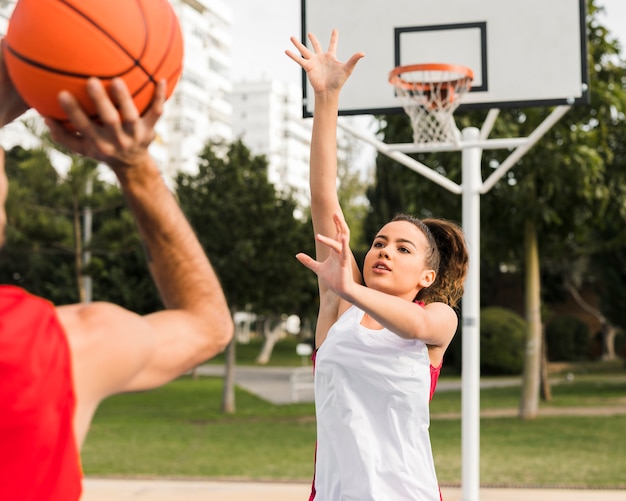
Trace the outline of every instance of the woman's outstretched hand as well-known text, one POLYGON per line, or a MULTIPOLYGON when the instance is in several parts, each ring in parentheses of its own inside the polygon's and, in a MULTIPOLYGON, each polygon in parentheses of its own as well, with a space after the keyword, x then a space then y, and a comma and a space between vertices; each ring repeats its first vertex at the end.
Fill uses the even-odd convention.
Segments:
POLYGON ((347 62, 343 63, 337 60, 336 54, 338 39, 338 31, 333 29, 328 49, 325 53, 317 39, 313 34, 307 35, 313 48, 313 53, 295 37, 290 37, 291 41, 298 50, 299 55, 286 49, 285 53, 305 70, 309 80, 315 92, 319 94, 327 92, 340 90, 354 69, 357 63, 365 55, 361 52, 353 54, 347 62))
POLYGON ((329 248, 330 250, 329 256, 322 262, 316 260, 306 254, 302 253, 297 254, 296 258, 305 266, 317 274, 319 280, 341 297, 349 300, 347 297, 350 287, 356 284, 354 280, 352 264, 352 253, 349 246, 350 232, 346 223, 341 214, 337 213, 333 215, 336 231, 334 238, 318 234, 316 236, 316 240, 329 248))

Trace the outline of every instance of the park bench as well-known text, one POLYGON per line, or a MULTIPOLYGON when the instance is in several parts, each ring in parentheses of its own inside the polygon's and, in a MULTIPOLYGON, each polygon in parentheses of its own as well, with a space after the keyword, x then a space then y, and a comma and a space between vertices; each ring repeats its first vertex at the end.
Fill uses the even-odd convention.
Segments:
POLYGON ((290 375, 291 397, 292 402, 299 402, 303 391, 310 395, 314 388, 314 381, 313 368, 309 366, 295 368, 290 375))

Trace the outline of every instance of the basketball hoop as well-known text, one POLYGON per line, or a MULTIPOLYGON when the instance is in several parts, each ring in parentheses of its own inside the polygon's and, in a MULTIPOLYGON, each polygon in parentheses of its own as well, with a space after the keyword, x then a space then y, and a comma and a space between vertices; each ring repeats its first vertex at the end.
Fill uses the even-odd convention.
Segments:
POLYGON ((415 143, 457 142, 459 133, 454 121, 453 114, 461 103, 461 99, 470 89, 474 75, 472 70, 464 66, 445 64, 417 64, 405 66, 398 66, 389 73, 389 83, 395 87, 397 96, 401 101, 405 112, 409 115, 414 133, 413 137, 415 143))

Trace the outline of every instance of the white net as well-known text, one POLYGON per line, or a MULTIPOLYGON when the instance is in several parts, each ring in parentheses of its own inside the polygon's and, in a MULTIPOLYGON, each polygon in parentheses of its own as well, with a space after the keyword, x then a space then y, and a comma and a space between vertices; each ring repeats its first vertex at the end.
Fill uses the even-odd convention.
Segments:
POLYGON ((460 104, 462 96, 470 90, 473 77, 472 71, 468 68, 457 66, 429 64, 399 67, 390 72, 389 81, 396 88, 396 95, 410 119, 414 134, 413 138, 415 143, 458 142, 460 134, 454 121, 453 114, 460 104))

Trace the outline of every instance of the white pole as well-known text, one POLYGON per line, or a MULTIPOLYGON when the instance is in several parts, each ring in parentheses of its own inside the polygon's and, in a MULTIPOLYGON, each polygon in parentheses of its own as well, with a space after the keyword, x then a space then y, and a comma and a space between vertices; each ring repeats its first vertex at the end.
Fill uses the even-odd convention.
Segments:
POLYGON ((486 118, 481 128, 480 133, 480 140, 486 140, 489 136, 494 126, 498 116, 499 116, 500 110, 496 108, 490 109, 486 118))
POLYGON ((377 150, 401 164, 407 167, 455 194, 461 194, 462 188, 457 184, 446 177, 427 166, 410 157, 402 152, 394 151, 385 143, 376 139, 368 133, 362 132, 340 121, 337 125, 352 135, 374 146, 377 150))
MULTIPOLYGON (((87 249, 91 243, 92 233, 92 211, 90 205, 86 205, 83 216, 83 233, 84 231, 83 240, 84 249, 83 256, 83 267, 88 266, 91 260, 91 252, 87 249)), ((92 299, 92 279, 91 275, 83 272, 82 277, 85 296, 85 303, 91 303, 92 299)), ((86 181, 85 190, 85 194, 89 196, 93 193, 93 176, 96 173, 91 173, 86 181)))
POLYGON ((485 150, 517 148, 524 145, 529 139, 521 137, 519 138, 480 139, 467 143, 461 141, 457 143, 424 143, 420 144, 410 143, 401 143, 388 146, 388 151, 410 153, 442 152, 457 151, 468 148, 473 148, 477 147, 485 150))
MULTIPOLYGON (((465 290, 462 302, 462 454, 462 501, 478 501, 480 485, 480 314, 480 195, 482 183, 481 170, 481 160, 482 150, 477 147, 463 150, 462 155, 462 222, 469 253, 469 268, 465 284, 465 290)), ((476 141, 481 133, 478 128, 470 127, 462 131, 462 143, 476 141)))

